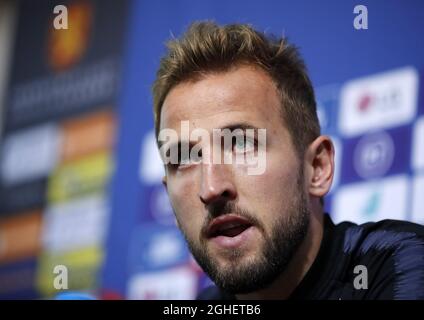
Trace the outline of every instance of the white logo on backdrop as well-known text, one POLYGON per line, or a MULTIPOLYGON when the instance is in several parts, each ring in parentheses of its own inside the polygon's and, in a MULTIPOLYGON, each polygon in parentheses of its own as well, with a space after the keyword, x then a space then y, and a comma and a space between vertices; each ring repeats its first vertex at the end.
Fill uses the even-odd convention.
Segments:
POLYGON ((395 149, 393 141, 390 135, 385 132, 380 132, 364 136, 359 141, 354 152, 354 167, 359 176, 365 179, 382 176, 386 174, 392 165, 395 153, 395 149))
POLYGON ((128 284, 128 299, 133 300, 166 300, 170 299, 183 300, 190 300, 196 297, 197 281, 197 276, 190 268, 182 267, 181 268, 154 272, 137 274, 131 277, 128 284))
POLYGON ((147 184, 160 184, 165 173, 164 166, 157 147, 155 135, 154 130, 146 134, 142 142, 141 148, 140 159, 139 176, 141 181, 147 184))
POLYGON ((61 141, 60 129, 54 124, 45 124, 39 126, 17 132, 6 137, 2 147, 1 170, 1 176, 2 180, 5 185, 12 185, 38 178, 47 176, 57 163, 59 152, 59 148, 61 141))
POLYGON ((377 221, 385 219, 394 219, 403 220, 407 219, 407 210, 409 198, 409 179, 407 175, 398 175, 375 181, 364 182, 343 186, 335 193, 332 216, 333 220, 337 223, 344 221, 352 221, 356 223, 364 223, 370 221, 377 221))
POLYGON ((44 216, 42 238, 43 248, 48 251, 57 253, 64 252, 95 245, 100 245, 103 241, 107 227, 109 210, 105 198, 99 195, 82 197, 68 202, 54 204, 48 207, 44 216))
POLYGON ((418 93, 418 81, 419 77, 417 71, 411 67, 407 67, 400 69, 358 79, 347 82, 342 88, 341 93, 341 107, 339 117, 339 126, 341 133, 347 136, 353 136, 362 134, 368 131, 396 126, 408 123, 413 120, 416 114, 418 93))

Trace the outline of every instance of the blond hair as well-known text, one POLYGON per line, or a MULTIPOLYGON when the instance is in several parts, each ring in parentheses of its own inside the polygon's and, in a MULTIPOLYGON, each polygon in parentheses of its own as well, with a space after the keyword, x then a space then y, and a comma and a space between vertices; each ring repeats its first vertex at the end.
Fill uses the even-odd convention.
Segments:
POLYGON ((154 114, 156 137, 158 137, 160 122, 161 108, 167 95, 173 87, 185 81, 199 79, 210 72, 224 72, 240 64, 249 64, 261 67, 272 79, 275 83, 281 96, 281 114, 290 133, 294 145, 299 155, 303 155, 306 148, 314 139, 320 135, 320 128, 316 111, 314 91, 303 61, 300 56, 297 48, 287 42, 285 38, 276 38, 254 30, 250 25, 242 24, 235 24, 220 26, 213 22, 194 22, 179 39, 173 39, 167 43, 168 50, 161 60, 156 79, 153 86, 154 114))

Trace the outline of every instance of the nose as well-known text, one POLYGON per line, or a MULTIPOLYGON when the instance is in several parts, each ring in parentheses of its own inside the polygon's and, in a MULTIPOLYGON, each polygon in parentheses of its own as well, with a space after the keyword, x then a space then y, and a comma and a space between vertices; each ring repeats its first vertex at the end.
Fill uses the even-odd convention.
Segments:
POLYGON ((225 164, 202 164, 201 185, 199 195, 201 202, 207 206, 212 204, 218 201, 224 201, 234 200, 237 196, 236 188, 233 182, 230 166, 225 164))

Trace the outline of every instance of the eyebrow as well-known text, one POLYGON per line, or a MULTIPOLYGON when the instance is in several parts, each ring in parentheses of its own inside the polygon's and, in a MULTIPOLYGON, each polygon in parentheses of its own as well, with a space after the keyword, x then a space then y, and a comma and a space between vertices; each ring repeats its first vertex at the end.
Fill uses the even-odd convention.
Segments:
MULTIPOLYGON (((249 129, 257 130, 261 129, 253 125, 248 122, 235 122, 233 123, 225 124, 224 126, 216 128, 213 128, 213 130, 225 130, 227 129, 231 131, 231 132, 235 130, 240 129, 244 131, 248 130, 249 129)), ((170 148, 172 148, 178 146, 179 151, 183 142, 183 141, 179 140, 178 141, 171 144, 170 143, 170 148)), ((195 145, 197 144, 197 141, 184 141, 185 142, 183 143, 188 143, 190 149, 195 145)), ((161 141, 158 141, 158 145, 160 149, 165 142, 161 141)))
POLYGON ((218 129, 223 130, 228 129, 232 131, 239 129, 243 130, 244 131, 248 129, 258 130, 261 129, 247 122, 237 122, 235 123, 231 123, 224 126, 220 128, 215 128, 218 129))

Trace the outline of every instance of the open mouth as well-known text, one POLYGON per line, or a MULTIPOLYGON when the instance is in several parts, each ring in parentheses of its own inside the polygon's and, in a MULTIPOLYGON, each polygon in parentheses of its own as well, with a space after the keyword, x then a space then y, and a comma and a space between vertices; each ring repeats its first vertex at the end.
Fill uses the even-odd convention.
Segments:
POLYGON ((207 235, 209 238, 213 238, 221 236, 226 237, 231 237, 229 238, 235 237, 239 235, 252 226, 250 222, 244 218, 236 215, 228 214, 215 218, 210 225, 207 232, 207 235))

